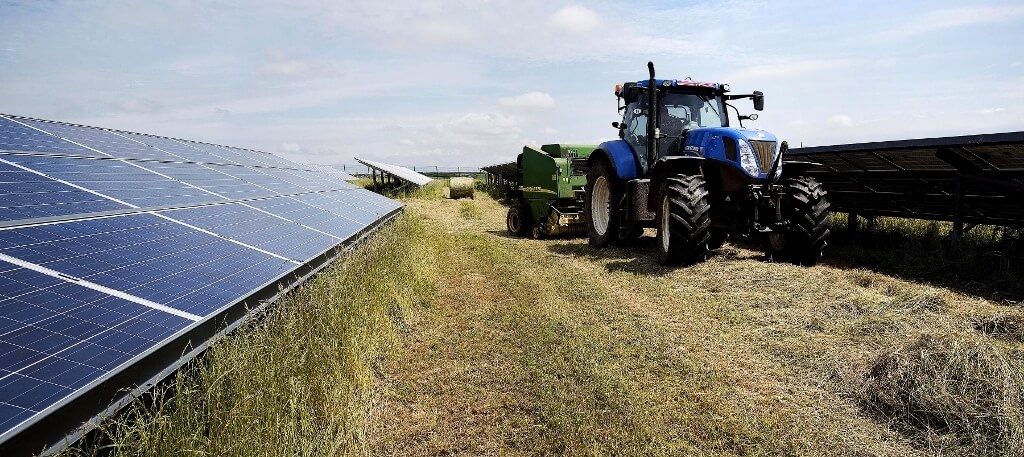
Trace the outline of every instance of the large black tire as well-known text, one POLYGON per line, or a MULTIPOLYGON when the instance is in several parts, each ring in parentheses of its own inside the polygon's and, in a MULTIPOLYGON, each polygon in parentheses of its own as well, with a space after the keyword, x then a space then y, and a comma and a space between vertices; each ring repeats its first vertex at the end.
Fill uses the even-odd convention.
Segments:
POLYGON ((781 257, 799 265, 812 266, 820 259, 830 234, 828 223, 830 205, 827 200, 827 193, 813 177, 798 177, 783 180, 785 192, 782 201, 783 217, 790 221, 790 230, 782 235, 781 241, 778 234, 766 242, 766 252, 769 257, 781 257))
POLYGON ((523 205, 513 205, 509 207, 506 219, 506 222, 508 233, 513 236, 524 236, 529 233, 531 225, 531 219, 528 209, 523 205))
POLYGON ((702 175, 675 175, 667 178, 661 183, 659 194, 660 198, 656 216, 658 234, 657 241, 659 263, 666 266, 676 266, 698 262, 705 260, 709 251, 710 227, 710 208, 705 180, 702 175))
POLYGON ((622 195, 622 187, 612 167, 605 159, 600 158, 589 168, 585 190, 584 213, 585 224, 590 246, 597 248, 602 248, 619 242, 619 209, 618 205, 622 195))

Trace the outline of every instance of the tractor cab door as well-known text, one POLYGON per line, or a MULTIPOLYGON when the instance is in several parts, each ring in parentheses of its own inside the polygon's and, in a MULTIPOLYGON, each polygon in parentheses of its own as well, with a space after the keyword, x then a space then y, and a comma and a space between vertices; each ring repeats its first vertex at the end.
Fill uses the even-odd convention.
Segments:
POLYGON ((628 104, 624 115, 623 122, 625 126, 620 132, 620 137, 630 145, 645 175, 648 169, 647 158, 647 131, 648 113, 646 101, 636 101, 628 104))

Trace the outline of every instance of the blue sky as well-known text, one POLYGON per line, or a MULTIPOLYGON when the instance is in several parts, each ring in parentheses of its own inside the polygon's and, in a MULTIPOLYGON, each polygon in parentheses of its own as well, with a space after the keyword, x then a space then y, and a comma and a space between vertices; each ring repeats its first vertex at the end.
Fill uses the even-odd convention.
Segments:
POLYGON ((730 83, 735 92, 764 91, 767 107, 751 125, 771 131, 797 146, 1024 130, 1024 2, 837 2, 604 2, 427 0, 149 1, 115 1, 0 1, 0 112, 207 141, 275 152, 294 160, 325 164, 352 163, 355 156, 408 165, 483 166, 512 159, 524 145, 557 142, 592 143, 615 136, 613 84, 645 78, 647 60, 655 61, 660 76, 730 83))

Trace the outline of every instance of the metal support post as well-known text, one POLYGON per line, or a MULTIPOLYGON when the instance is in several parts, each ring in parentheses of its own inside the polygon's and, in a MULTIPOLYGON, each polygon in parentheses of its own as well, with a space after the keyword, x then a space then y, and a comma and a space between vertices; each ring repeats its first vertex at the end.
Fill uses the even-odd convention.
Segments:
POLYGON ((960 175, 958 174, 955 184, 955 193, 953 230, 951 234, 951 238, 952 244, 955 249, 960 249, 962 238, 964 230, 963 219, 963 211, 964 201, 962 179, 960 175))

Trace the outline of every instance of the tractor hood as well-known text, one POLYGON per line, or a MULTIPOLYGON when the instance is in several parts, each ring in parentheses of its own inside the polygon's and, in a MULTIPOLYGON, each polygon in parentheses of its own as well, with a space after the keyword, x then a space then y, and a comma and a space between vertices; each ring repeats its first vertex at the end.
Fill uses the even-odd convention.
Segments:
POLYGON ((780 143, 772 133, 758 129, 751 129, 720 127, 708 127, 688 131, 683 144, 682 153, 686 155, 703 157, 714 160, 727 162, 743 171, 748 177, 756 179, 765 179, 779 150, 780 143))
MULTIPOLYGON (((706 146, 706 142, 714 140, 721 141, 722 138, 731 138, 737 140, 778 142, 775 135, 767 131, 759 129, 751 129, 724 127, 706 127, 688 131, 684 146, 706 146)), ((692 149, 687 148, 686 152, 691 153, 692 149)))

